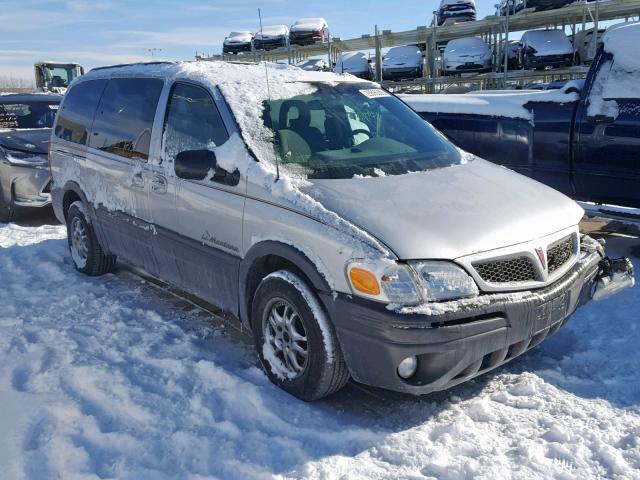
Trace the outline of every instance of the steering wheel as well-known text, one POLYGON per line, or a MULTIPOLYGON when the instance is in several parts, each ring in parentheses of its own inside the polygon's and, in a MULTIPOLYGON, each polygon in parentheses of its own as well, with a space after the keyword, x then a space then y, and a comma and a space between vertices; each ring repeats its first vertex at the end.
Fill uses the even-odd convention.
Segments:
POLYGON ((372 137, 372 135, 370 131, 363 129, 357 129, 352 131, 352 134, 355 138, 355 135, 360 134, 366 134, 369 138, 370 140, 372 137))

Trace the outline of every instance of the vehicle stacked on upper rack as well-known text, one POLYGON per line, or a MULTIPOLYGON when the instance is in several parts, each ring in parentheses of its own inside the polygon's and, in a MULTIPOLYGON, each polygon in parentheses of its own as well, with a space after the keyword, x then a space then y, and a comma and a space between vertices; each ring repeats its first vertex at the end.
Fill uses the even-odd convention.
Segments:
POLYGON ((488 72, 492 70, 493 60, 493 53, 487 44, 479 37, 468 37, 449 41, 443 53, 444 75, 452 75, 466 73, 477 73, 488 72))
POLYGON ((292 45, 301 45, 299 46, 310 45, 327 40, 330 34, 326 20, 323 18, 317 17, 319 18, 305 18, 297 20, 290 28, 289 36, 289 40, 292 45))
POLYGON ((252 44, 253 36, 251 32, 247 31, 240 31, 238 32, 231 32, 225 39, 223 43, 223 53, 237 54, 243 52, 252 52, 252 44))
POLYGON ((532 30, 524 33, 519 43, 519 63, 521 67, 526 70, 533 69, 542 69, 546 67, 568 67, 573 65, 574 59, 574 53, 573 46, 563 31, 559 29, 555 30, 532 30))
POLYGON ((439 26, 462 22, 472 21, 476 21, 476 9, 475 0, 441 0, 439 8, 437 12, 437 25, 439 26))
POLYGON ((369 80, 373 77, 369 60, 365 54, 361 52, 350 52, 342 55, 338 62, 336 64, 334 70, 337 73, 348 73, 361 78, 369 80))
POLYGON ((273 26, 266 26, 254 34, 253 39, 253 45, 256 50, 264 50, 266 51, 281 48, 286 48, 289 43, 289 28, 285 25, 275 25, 273 26))
POLYGON ((424 67, 424 59, 422 50, 416 45, 403 46, 393 47, 384 55, 382 63, 382 74, 383 80, 405 80, 418 78, 422 76, 424 67))
POLYGON ((498 14, 505 17, 507 14, 512 15, 522 12, 523 10, 532 11, 541 11, 561 8, 573 2, 575 0, 502 0, 498 6, 498 14))

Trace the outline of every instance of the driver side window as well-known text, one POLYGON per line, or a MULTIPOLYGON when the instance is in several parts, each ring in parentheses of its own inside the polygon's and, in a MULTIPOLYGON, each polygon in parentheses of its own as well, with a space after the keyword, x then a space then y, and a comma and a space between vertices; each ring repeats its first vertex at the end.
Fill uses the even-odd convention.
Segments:
POLYGON ((172 89, 166 115, 163 136, 164 151, 163 162, 174 164, 177 155, 184 151, 203 150, 213 150, 227 141, 229 136, 219 112, 210 93, 204 88, 194 85, 183 83, 176 83, 172 89))

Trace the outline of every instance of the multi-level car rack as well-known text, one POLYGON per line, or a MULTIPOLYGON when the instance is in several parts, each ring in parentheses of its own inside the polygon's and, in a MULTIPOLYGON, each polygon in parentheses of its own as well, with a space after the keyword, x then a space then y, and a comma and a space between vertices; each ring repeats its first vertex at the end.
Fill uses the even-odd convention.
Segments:
POLYGON ((383 81, 385 87, 400 91, 437 92, 448 86, 462 83, 480 88, 494 88, 511 84, 523 85, 539 79, 545 81, 580 78, 585 76, 587 69, 581 66, 552 70, 533 71, 511 70, 504 73, 506 60, 505 51, 508 46, 510 33, 540 28, 569 28, 574 35, 580 26, 584 29, 587 24, 592 24, 596 30, 600 22, 612 20, 632 20, 640 16, 640 0, 587 0, 557 9, 537 12, 528 10, 509 16, 489 16, 480 20, 444 26, 420 26, 412 30, 397 32, 381 30, 376 26, 373 34, 365 34, 359 38, 343 40, 335 37, 326 43, 303 47, 292 46, 268 52, 256 51, 243 55, 196 56, 197 60, 272 61, 286 61, 291 64, 313 56, 327 55, 331 64, 335 64, 342 53, 353 51, 373 51, 376 79, 381 79, 382 48, 414 44, 424 46, 428 59, 423 78, 399 82, 383 81), (494 52, 494 72, 460 77, 439 77, 436 60, 440 54, 440 45, 451 40, 471 36, 481 36, 494 52))

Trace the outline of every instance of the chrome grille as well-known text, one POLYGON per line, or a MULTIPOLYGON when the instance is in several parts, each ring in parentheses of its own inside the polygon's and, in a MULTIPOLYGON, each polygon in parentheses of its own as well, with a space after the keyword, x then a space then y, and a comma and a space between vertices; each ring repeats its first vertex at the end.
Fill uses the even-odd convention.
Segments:
POLYGON ((484 282, 489 283, 507 283, 535 281, 539 279, 531 260, 527 257, 519 257, 515 258, 472 264, 484 282))
POLYGON ((569 261, 573 255, 575 244, 575 239, 573 234, 562 239, 558 242, 549 247, 547 254, 548 260, 548 271, 550 274, 557 270, 569 261))

